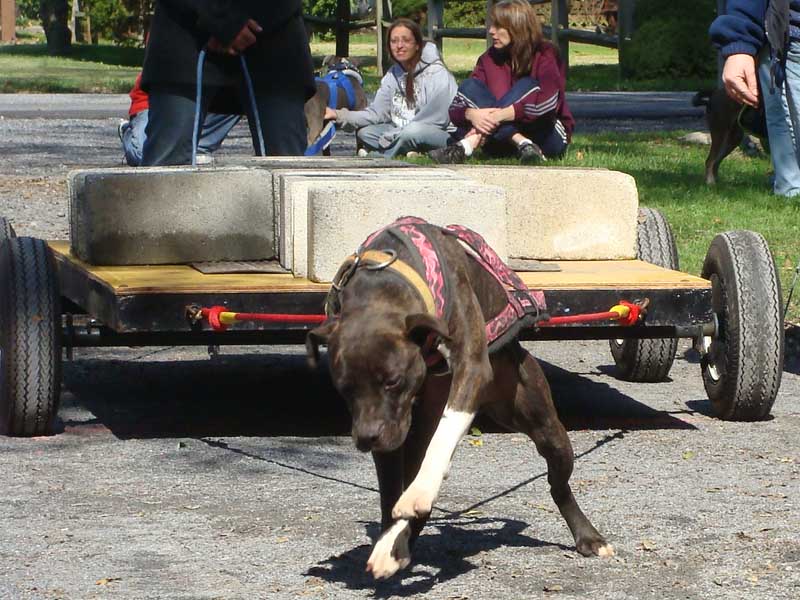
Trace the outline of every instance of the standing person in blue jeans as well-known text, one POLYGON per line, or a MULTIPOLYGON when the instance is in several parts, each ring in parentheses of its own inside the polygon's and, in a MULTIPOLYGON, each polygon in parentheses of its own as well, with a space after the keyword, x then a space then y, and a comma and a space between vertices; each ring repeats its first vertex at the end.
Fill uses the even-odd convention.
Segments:
POLYGON ((217 112, 246 112, 255 147, 260 155, 260 137, 264 140, 266 155, 302 156, 307 146, 307 137, 304 104, 316 91, 311 55, 302 14, 302 0, 274 0, 257 2, 253 0, 156 0, 152 23, 146 48, 141 88, 149 94, 149 117, 143 154, 143 166, 191 164, 192 139, 196 108, 202 123, 210 106, 217 107, 233 97, 236 106, 226 106, 217 112), (261 131, 256 128, 256 116, 252 113, 241 62, 243 56, 254 88, 256 109, 261 131), (202 49, 208 50, 203 72, 200 106, 196 106, 197 62, 202 49))
POLYGON ((431 151, 428 155, 438 163, 461 163, 481 146, 487 154, 501 156, 516 153, 522 164, 537 164, 549 158, 560 157, 566 152, 574 126, 574 120, 566 102, 565 91, 566 83, 565 66, 554 46, 545 40, 537 15, 527 0, 503 0, 493 5, 490 12, 492 47, 479 58, 471 76, 462 82, 450 107, 450 119, 458 128, 455 138, 457 142, 442 149, 431 151))
POLYGON ((728 0, 725 14, 716 18, 710 29, 711 38, 725 59, 722 78, 727 93, 735 101, 755 107, 760 101, 757 76, 760 80, 766 114, 771 156, 775 173, 774 193, 792 197, 800 194, 800 103, 800 0, 728 0))

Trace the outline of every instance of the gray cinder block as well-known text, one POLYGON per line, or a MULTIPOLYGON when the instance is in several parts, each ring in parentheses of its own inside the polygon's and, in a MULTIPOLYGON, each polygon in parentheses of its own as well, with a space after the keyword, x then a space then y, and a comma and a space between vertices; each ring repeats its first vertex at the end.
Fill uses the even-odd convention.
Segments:
MULTIPOLYGON (((276 229, 279 233, 279 256, 281 264, 286 268, 295 271, 296 276, 305 276, 307 272, 307 233, 308 229, 307 218, 308 191, 311 186, 322 187, 334 187, 344 182, 360 180, 408 181, 410 173, 404 169, 367 169, 332 170, 273 170, 273 189, 277 222, 276 229), (295 205, 300 216, 299 226, 295 229, 295 205)), ((420 168, 413 171, 413 180, 433 180, 458 179, 469 181, 466 177, 444 169, 420 168)))
POLYGON ((502 186, 507 195, 508 251, 510 257, 551 260, 599 260, 630 259, 636 257, 638 194, 634 178, 627 174, 603 169, 458 165, 449 167, 479 183, 502 186))
POLYGON ((69 178, 70 200, 70 232, 72 253, 88 263, 108 265, 147 264, 164 264, 203 261, 269 259, 276 255, 276 233, 274 227, 271 171, 258 169, 173 167, 169 168, 107 169, 72 172, 69 178))
MULTIPOLYGON (((324 283, 332 279, 341 263, 369 234, 402 216, 413 215, 439 225, 457 223, 472 228, 482 235, 503 260, 507 258, 505 207, 505 193, 500 187, 483 185, 454 179, 443 185, 441 181, 419 180, 394 181, 370 180, 343 182, 334 187, 310 187, 307 218, 303 219, 295 212, 295 250, 299 241, 306 239, 308 244, 307 255, 308 279, 324 283), (299 223, 308 223, 307 236, 301 236, 299 223)), ((301 267, 295 255, 295 274, 301 267)))

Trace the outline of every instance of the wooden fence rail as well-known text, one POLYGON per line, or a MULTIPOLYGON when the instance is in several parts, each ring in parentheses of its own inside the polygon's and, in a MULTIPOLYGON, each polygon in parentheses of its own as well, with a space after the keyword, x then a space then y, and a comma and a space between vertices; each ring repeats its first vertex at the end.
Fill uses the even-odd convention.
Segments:
MULTIPOLYGON (((569 28, 569 0, 528 0, 533 4, 551 4, 551 23, 543 27, 544 34, 558 45, 562 55, 568 62, 570 41, 623 50, 619 39, 629 39, 633 31, 633 18, 634 0, 618 0, 618 31, 616 35, 612 35, 579 29, 569 28)), ((382 74, 389 61, 385 53, 386 44, 385 35, 386 29, 392 18, 391 2, 387 0, 375 0, 376 19, 357 21, 350 21, 350 0, 337 0, 337 14, 335 18, 322 18, 305 15, 305 20, 313 25, 335 31, 336 39, 336 55, 341 56, 349 56, 349 48, 348 35, 350 31, 373 26, 377 27, 376 51, 379 74, 382 74)), ((442 41, 446 38, 488 39, 487 26, 470 28, 446 27, 444 23, 444 0, 427 0, 427 35, 442 49, 442 41)), ((487 18, 493 0, 487 0, 487 18)))

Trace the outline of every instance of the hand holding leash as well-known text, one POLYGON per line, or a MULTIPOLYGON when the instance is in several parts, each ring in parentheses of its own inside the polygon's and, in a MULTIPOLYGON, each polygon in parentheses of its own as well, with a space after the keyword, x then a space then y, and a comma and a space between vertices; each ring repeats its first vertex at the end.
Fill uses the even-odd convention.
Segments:
POLYGON ((239 55, 252 45, 256 43, 257 39, 256 34, 263 32, 261 27, 254 19, 249 19, 228 46, 224 46, 217 38, 213 37, 210 38, 207 45, 208 49, 213 52, 227 54, 233 56, 239 55))
POLYGON ((724 65, 722 77, 725 89, 729 96, 737 102, 746 104, 758 108, 758 91, 754 57, 748 54, 733 54, 727 58, 724 65))

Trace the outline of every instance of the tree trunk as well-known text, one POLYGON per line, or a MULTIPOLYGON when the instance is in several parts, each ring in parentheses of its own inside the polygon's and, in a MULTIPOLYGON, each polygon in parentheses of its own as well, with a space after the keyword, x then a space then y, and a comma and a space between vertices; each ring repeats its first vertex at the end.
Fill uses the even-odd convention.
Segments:
POLYGON ((68 0, 40 0, 39 7, 39 15, 46 36, 48 53, 51 55, 64 55, 69 53, 71 46, 71 33, 67 23, 69 13, 68 0))

